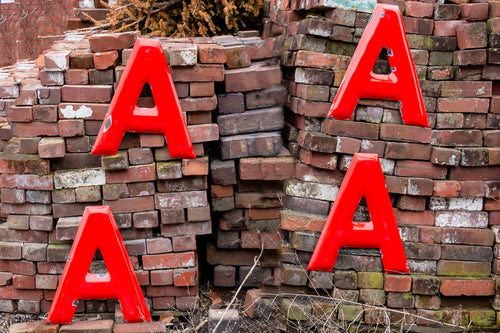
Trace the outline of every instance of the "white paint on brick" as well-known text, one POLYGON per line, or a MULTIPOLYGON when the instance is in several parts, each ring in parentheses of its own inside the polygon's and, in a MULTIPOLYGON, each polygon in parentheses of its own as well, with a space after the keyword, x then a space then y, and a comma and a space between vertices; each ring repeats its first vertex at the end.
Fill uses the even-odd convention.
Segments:
POLYGON ((473 197, 471 198, 449 198, 449 209, 452 210, 477 211, 481 211, 483 207, 483 198, 481 197, 473 197))
POLYGON ((337 156, 335 155, 330 159, 331 160, 327 162, 327 166, 332 168, 336 168, 335 167, 337 163, 337 156))
POLYGON ((371 150, 373 147, 373 143, 367 140, 362 140, 361 143, 361 149, 364 150, 371 150))
POLYGON ((91 108, 84 105, 79 106, 78 109, 74 110, 73 105, 68 105, 65 107, 60 109, 61 112, 65 118, 70 118, 68 119, 77 118, 87 118, 92 116, 93 112, 91 108))
POLYGON ((75 188, 85 186, 93 186, 104 185, 106 182, 106 178, 104 169, 100 168, 95 168, 91 169, 81 169, 73 171, 56 171, 54 175, 54 186, 56 189, 69 188, 75 188))
POLYGON ((490 229, 494 232, 495 236, 495 241, 496 243, 500 243, 500 226, 491 226, 490 229))
POLYGON ((404 194, 413 195, 420 195, 420 191, 419 187, 415 184, 410 182, 408 182, 407 190, 405 191, 406 193, 404 194))
POLYGON ((286 194, 291 196, 300 197, 310 198, 320 200, 330 201, 334 201, 340 187, 327 184, 312 183, 308 183, 299 181, 288 181, 286 187, 286 194))
POLYGON ((444 212, 437 212, 435 218, 435 226, 442 227, 449 227, 472 228, 486 228, 488 225, 488 213, 484 212, 465 212, 461 211, 451 212, 448 211, 444 212))
POLYGON ((45 60, 47 63, 49 62, 53 63, 53 67, 51 64, 50 68, 45 68, 46 71, 63 71, 68 69, 69 67, 69 55, 71 51, 52 51, 45 54, 45 60))
POLYGON ((396 161, 383 158, 379 158, 383 174, 392 175, 394 172, 395 166, 395 162, 396 161))
POLYGON ((448 206, 448 204, 446 200, 446 198, 436 197, 431 197, 429 201, 429 209, 434 211, 439 210, 446 210, 448 206))

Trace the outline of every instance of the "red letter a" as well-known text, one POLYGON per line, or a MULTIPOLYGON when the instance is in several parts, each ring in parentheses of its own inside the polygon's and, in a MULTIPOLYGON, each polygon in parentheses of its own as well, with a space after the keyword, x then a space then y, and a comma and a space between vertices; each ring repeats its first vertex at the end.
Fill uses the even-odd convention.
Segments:
POLYGON ((47 319, 47 323, 54 324, 64 324, 71 323, 77 304, 77 300, 86 299, 108 299, 117 298, 121 305, 125 320, 129 322, 140 322, 151 321, 151 317, 147 307, 138 282, 133 270, 124 245, 109 206, 94 206, 86 208, 72 247, 50 310, 47 319), (100 250, 108 271, 105 275, 88 273, 97 248, 100 250))
POLYGON ((331 271, 334 267, 340 248, 344 247, 357 248, 377 248, 381 250, 383 266, 387 273, 409 273, 406 262, 404 250, 397 226, 391 203, 378 157, 376 154, 368 154, 356 153, 350 165, 318 242, 309 264, 308 270, 331 271), (360 201, 364 196, 372 219, 368 222, 353 222, 352 218, 360 201))
POLYGON ((135 44, 117 88, 108 113, 105 117, 93 149, 92 153, 98 155, 115 155, 125 132, 158 133, 163 133, 166 137, 170 155, 175 158, 195 158, 194 151, 177 95, 163 50, 159 41, 144 39, 138 39, 135 44), (136 106, 141 92, 146 82, 150 85, 156 107, 148 108, 141 108, 136 106))
POLYGON ((400 111, 405 124, 425 127, 429 127, 428 121, 418 80, 406 37, 400 12, 396 6, 378 4, 375 9, 370 21, 363 34, 330 109, 329 116, 339 120, 350 119, 355 108, 360 98, 381 99, 388 99, 400 101, 400 111), (383 46, 387 49, 391 71, 388 75, 377 74, 373 73, 373 68, 383 46))

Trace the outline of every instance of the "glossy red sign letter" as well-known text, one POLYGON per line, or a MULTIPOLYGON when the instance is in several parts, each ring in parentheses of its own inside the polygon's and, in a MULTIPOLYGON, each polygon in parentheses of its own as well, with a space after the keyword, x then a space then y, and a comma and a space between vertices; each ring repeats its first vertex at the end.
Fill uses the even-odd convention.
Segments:
POLYGON ((400 111, 405 124, 425 127, 429 127, 428 121, 418 80, 403 26, 401 15, 397 6, 378 4, 373 13, 372 17, 363 34, 357 47, 337 93, 335 97, 328 116, 341 120, 350 119, 360 98, 377 99, 390 99, 400 102, 400 111), (383 46, 387 49, 389 61, 391 68, 391 73, 387 75, 373 73, 373 68, 383 46))
POLYGON ((357 248, 377 248, 381 250, 382 262, 387 273, 409 273, 407 266, 406 258, 383 174, 378 156, 374 154, 356 153, 350 165, 334 203, 309 264, 308 270, 331 271, 334 267, 340 248, 344 247, 357 248), (365 198, 371 218, 370 222, 356 222, 352 220, 361 198, 365 198))
POLYGON ((163 133, 166 137, 170 155, 175 158, 195 158, 195 154, 166 59, 160 41, 147 39, 138 39, 135 44, 110 105, 109 112, 105 117, 96 141, 92 150, 93 155, 112 155, 116 154, 125 132, 156 133, 163 133), (155 103, 155 107, 143 108, 137 106, 138 99, 145 83, 149 83, 155 103))
POLYGON ((78 300, 89 299, 118 299, 122 308, 125 320, 129 322, 140 322, 151 321, 151 317, 141 290, 110 208, 106 206, 93 206, 86 208, 66 264, 47 318, 47 323, 54 324, 66 324, 72 321, 78 300), (93 274, 88 272, 97 248, 101 251, 102 256, 108 270, 108 274, 93 274))

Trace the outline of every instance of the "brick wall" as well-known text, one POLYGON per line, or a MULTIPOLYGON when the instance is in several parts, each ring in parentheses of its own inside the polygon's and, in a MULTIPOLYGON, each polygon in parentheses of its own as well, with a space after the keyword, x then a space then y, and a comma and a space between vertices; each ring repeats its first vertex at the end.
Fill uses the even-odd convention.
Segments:
MULTIPOLYGON (((262 293, 325 293, 354 302, 382 305, 431 319, 481 326, 497 326, 499 260, 498 245, 500 162, 499 158, 500 72, 495 56, 499 31, 498 2, 461 4, 392 1, 405 13, 404 22, 420 82, 431 129, 403 125, 396 102, 361 100, 351 121, 324 119, 370 14, 309 2, 274 1, 261 40, 255 32, 209 38, 161 39, 196 151, 197 160, 172 160, 161 135, 127 134, 116 157, 101 157, 89 154, 137 34, 121 33, 118 44, 102 35, 56 42, 45 56, 45 66, 24 62, 0 72, 0 115, 11 124, 0 129, 1 212, 7 222, 0 225, 0 287, 4 298, 0 299, 0 311, 34 313, 47 311, 84 207, 105 204, 113 210, 144 293, 153 311, 160 311, 174 305, 183 310, 197 305, 198 280, 208 279, 217 287, 234 287, 240 284, 262 248, 264 252, 260 265, 245 286, 262 288, 262 293), (355 152, 375 152, 380 158, 410 267, 411 275, 384 274, 378 250, 342 249, 333 272, 308 272, 304 271, 352 157, 355 152), (177 267, 172 258, 195 258, 191 267, 177 267), (182 203, 163 207, 163 198, 182 203), (159 269, 153 261, 168 262, 168 268, 159 269), (197 262, 206 262, 208 268, 200 270, 197 262), (196 235, 208 235, 200 242, 196 235)), ((79 312, 113 311, 114 302, 80 301, 79 312)), ((351 321, 364 308, 360 305, 341 304, 333 315, 351 321)), ((378 323, 383 314, 368 310, 362 318, 367 323, 378 323)), ((390 67, 382 53, 375 71, 384 73, 390 67)), ((355 215, 359 221, 370 218, 363 202, 355 215)), ((415 318, 393 313, 391 319, 412 322, 415 318)), ((305 299, 301 311, 314 315, 310 301, 305 299)), ((151 96, 145 88, 140 103, 151 105, 151 96)), ((94 270, 103 270, 102 261, 97 260, 94 270)), ((290 306, 290 300, 283 298, 282 307, 290 306)))
POLYGON ((48 49, 53 42, 60 38, 40 38, 43 36, 53 36, 60 35, 66 28, 65 18, 73 13, 73 2, 60 0, 47 1, 37 0, 21 0, 11 3, 0 3, 0 39, 0 66, 3 66, 15 63, 18 59, 32 59, 37 57, 43 50, 48 49))

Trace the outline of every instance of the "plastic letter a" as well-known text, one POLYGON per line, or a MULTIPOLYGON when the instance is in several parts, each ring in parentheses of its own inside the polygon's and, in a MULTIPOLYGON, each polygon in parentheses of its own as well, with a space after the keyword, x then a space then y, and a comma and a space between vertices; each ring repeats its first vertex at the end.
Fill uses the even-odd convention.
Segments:
POLYGON ((350 119, 360 98, 379 99, 390 99, 400 102, 400 111, 405 124, 423 127, 429 127, 428 121, 418 80, 403 26, 401 15, 397 6, 378 4, 363 34, 352 58, 343 80, 335 97, 328 116, 340 120, 350 119), (387 75, 373 73, 373 68, 383 46, 387 49, 391 73, 387 75))
POLYGON ((340 248, 344 247, 357 248, 377 248, 381 250, 383 267, 387 273, 409 273, 407 266, 406 258, 384 178, 378 156, 374 154, 368 154, 356 153, 353 158, 326 222, 309 264, 308 270, 331 271, 334 267, 340 248), (353 222, 353 217, 360 201, 364 196, 371 218, 370 222, 353 222))
POLYGON ((105 117, 92 151, 95 155, 115 155, 125 132, 156 133, 163 133, 166 137, 170 155, 175 158, 195 158, 194 151, 170 72, 160 41, 145 39, 138 39, 135 44, 110 105, 109 112, 105 117), (143 108, 137 106, 138 99, 145 83, 149 83, 155 103, 155 107, 143 108))
POLYGON ((79 300, 86 299, 110 299, 117 298, 121 305, 125 320, 129 322, 139 322, 152 321, 139 285, 111 211, 108 206, 93 206, 86 208, 66 264, 47 318, 47 323, 54 324, 64 324, 71 323, 79 300), (93 274, 88 272, 97 248, 100 250, 108 270, 108 274, 93 274))

